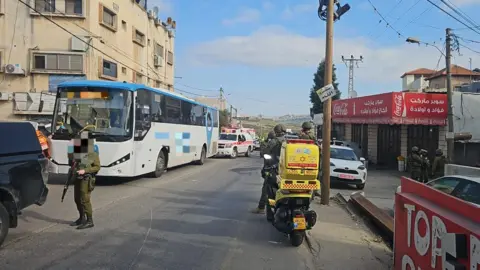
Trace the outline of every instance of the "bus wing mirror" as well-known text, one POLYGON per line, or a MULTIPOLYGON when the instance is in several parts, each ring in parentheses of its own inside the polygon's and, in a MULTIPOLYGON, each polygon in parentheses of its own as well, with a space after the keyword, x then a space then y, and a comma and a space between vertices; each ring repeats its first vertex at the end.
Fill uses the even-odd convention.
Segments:
POLYGON ((44 100, 40 100, 39 107, 38 106, 38 111, 40 114, 43 110, 44 102, 44 100))

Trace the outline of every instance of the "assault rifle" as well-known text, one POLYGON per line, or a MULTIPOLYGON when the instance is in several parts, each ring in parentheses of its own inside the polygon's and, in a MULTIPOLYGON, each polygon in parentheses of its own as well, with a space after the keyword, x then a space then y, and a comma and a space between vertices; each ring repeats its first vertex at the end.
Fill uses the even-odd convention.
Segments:
POLYGON ((73 161, 73 163, 70 169, 69 170, 67 179, 64 185, 63 194, 62 192, 61 202, 63 202, 69 187, 70 183, 75 180, 74 179, 76 174, 76 161, 73 161))

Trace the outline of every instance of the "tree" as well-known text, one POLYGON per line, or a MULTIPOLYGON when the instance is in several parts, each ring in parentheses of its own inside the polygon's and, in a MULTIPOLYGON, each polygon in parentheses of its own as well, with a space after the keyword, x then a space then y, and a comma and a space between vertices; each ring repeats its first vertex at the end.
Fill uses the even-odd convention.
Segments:
MULTIPOLYGON (((317 94, 316 91, 324 86, 325 86, 324 80, 325 66, 325 60, 322 60, 318 66, 316 73, 315 72, 313 80, 314 84, 310 90, 310 102, 312 103, 313 111, 314 114, 323 113, 323 104, 317 94)), ((338 83, 335 81, 337 80, 335 71, 336 71, 335 65, 333 65, 333 74, 332 78, 334 89, 338 90, 338 83)), ((341 94, 339 91, 338 94, 333 97, 333 101, 334 100, 340 99, 341 94)))
POLYGON ((475 72, 480 72, 480 68, 476 68, 472 70, 475 72))
POLYGON ((220 127, 222 127, 229 126, 230 124, 229 120, 230 114, 228 111, 229 110, 224 109, 226 110, 220 111, 219 118, 220 127))

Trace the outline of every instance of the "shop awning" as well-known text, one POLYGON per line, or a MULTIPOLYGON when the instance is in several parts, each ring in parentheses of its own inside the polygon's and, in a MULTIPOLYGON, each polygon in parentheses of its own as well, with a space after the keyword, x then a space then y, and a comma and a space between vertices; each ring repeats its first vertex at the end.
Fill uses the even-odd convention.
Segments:
POLYGON ((387 93, 369 96, 333 101, 332 106, 332 121, 338 123, 380 124, 400 124, 423 125, 446 125, 446 121, 448 108, 447 103, 447 96, 443 94, 417 93, 400 92, 387 93))

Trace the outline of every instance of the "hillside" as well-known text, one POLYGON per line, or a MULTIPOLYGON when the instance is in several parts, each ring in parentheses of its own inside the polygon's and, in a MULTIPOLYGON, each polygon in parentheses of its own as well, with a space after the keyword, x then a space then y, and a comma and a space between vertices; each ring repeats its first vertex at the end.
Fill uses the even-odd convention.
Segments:
POLYGON ((272 131, 274 126, 278 123, 281 123, 285 125, 287 129, 292 129, 292 131, 299 131, 301 128, 301 121, 299 124, 294 122, 295 123, 290 123, 282 121, 277 121, 269 119, 257 119, 253 120, 242 120, 242 126, 246 128, 251 128, 255 129, 257 134, 260 136, 266 137, 269 131, 272 131))

